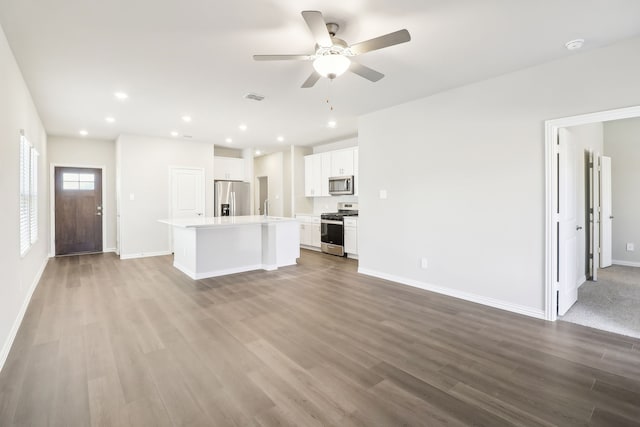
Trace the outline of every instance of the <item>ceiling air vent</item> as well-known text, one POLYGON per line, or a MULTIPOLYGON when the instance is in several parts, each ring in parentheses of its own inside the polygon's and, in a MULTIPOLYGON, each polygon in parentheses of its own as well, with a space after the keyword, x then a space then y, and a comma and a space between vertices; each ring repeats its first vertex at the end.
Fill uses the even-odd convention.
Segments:
POLYGON ((254 93, 249 93, 244 96, 245 99, 257 101, 262 101, 265 97, 262 95, 261 95, 254 93))
POLYGON ((185 135, 187 134, 183 135, 183 138, 191 139, 193 137, 190 135, 185 135))

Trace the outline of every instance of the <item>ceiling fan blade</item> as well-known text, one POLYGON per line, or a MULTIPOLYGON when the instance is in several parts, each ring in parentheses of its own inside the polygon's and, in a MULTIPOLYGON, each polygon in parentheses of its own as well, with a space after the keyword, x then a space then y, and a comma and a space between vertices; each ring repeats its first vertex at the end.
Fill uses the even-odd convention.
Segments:
POLYGON ((326 24, 323 17, 321 12, 317 11, 303 11, 302 15, 306 22, 317 44, 322 47, 328 47, 332 46, 331 37, 327 29, 326 24))
POLYGON ((317 81, 321 78, 321 75, 315 71, 312 72, 312 73, 305 81, 302 85, 301 88, 309 88, 314 86, 317 81))
POLYGON ((253 55, 253 59, 257 61, 261 61, 282 60, 310 60, 312 56, 308 55, 298 55, 292 54, 294 55, 253 55))
POLYGON ((384 74, 358 63, 351 61, 350 71, 364 78, 373 82, 377 82, 384 77, 384 74))
POLYGON ((410 41, 411 37, 409 33, 406 29, 398 31, 355 44, 350 46, 350 50, 356 55, 365 53, 371 51, 380 49, 410 41))

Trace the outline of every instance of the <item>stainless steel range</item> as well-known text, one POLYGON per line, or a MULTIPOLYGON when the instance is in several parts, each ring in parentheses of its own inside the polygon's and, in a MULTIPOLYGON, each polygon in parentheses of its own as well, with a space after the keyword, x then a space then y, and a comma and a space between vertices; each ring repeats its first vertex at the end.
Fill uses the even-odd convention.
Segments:
POLYGON ((344 256, 344 231, 343 218, 346 216, 358 216, 358 203, 352 203, 340 202, 337 207, 339 212, 321 214, 321 250, 326 253, 339 256, 344 256))

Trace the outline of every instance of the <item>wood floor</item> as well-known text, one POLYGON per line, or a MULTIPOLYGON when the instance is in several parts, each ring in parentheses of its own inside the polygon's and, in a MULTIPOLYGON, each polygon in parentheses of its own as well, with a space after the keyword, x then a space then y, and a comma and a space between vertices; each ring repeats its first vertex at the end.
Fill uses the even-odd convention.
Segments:
POLYGON ((563 322, 549 323, 356 274, 356 262, 305 251, 298 265, 273 272, 254 272, 194 282, 171 266, 171 257, 119 261, 112 253, 51 259, 36 291, 8 359, 0 375, 0 426, 174 426, 419 426, 588 425, 613 426, 640 425, 640 341, 563 322))

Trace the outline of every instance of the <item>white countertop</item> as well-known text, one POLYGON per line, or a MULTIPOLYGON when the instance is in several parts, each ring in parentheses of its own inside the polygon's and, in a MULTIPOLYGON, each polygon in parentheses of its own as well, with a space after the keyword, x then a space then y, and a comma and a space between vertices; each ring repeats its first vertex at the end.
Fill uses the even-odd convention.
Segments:
POLYGON ((284 222, 296 222, 298 221, 294 218, 269 216, 266 217, 261 215, 251 215, 247 216, 232 216, 210 217, 187 218, 175 219, 162 219, 157 221, 176 227, 187 228, 203 228, 224 227, 273 223, 284 222))

